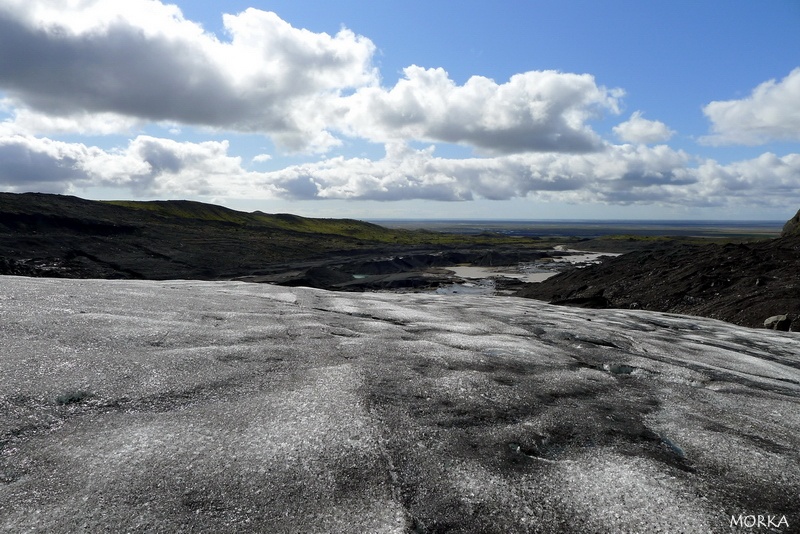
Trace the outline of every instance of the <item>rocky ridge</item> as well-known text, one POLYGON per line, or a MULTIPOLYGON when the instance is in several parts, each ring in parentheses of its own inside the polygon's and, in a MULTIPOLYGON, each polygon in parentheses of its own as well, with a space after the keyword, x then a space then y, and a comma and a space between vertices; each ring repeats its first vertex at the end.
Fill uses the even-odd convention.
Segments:
POLYGON ((428 254, 450 249, 471 248, 483 255, 498 254, 498 249, 513 243, 516 253, 532 244, 499 235, 465 236, 386 228, 367 222, 343 219, 315 219, 286 214, 245 213, 214 205, 188 201, 118 202, 91 201, 74 197, 33 193, 22 194, 0 193, 0 274, 77 278, 130 279, 203 279, 210 280, 268 276, 293 271, 300 271, 333 263, 346 264, 392 255, 428 254))
MULTIPOLYGON (((544 241, 507 239, 496 235, 472 237, 388 229, 360 221, 311 219, 284 214, 243 213, 217 206, 185 201, 145 202, 99 202, 57 195, 0 193, 0 274, 76 278, 137 279, 234 279, 352 291, 395 290, 420 290, 453 282, 445 268, 461 263, 486 266, 527 262, 548 257, 544 241)), ((653 310, 707 316, 745 326, 800 331, 800 212, 786 223, 781 239, 724 246, 676 244, 664 239, 656 241, 601 239, 584 243, 587 247, 622 247, 619 251, 639 249, 588 268, 575 270, 523 288, 517 295, 563 304, 653 310)), ((503 291, 517 290, 515 282, 503 291)))
POLYGON ((782 232, 782 237, 800 236, 800 209, 796 215, 789 220, 785 225, 782 232))
POLYGON ((641 309, 711 317, 750 327, 761 327, 774 316, 787 315, 783 321, 769 323, 784 330, 800 331, 800 236, 795 235, 796 227, 787 222, 787 229, 780 239, 749 243, 721 245, 682 245, 652 250, 639 250, 605 260, 600 264, 559 274, 543 282, 526 286, 517 295, 554 303, 599 308, 641 309))

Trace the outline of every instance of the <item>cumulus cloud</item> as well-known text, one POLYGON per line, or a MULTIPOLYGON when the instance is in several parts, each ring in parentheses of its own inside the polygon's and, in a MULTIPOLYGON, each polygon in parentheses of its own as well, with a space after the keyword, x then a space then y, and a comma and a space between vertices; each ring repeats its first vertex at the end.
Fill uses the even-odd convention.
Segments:
POLYGON ((16 106, 11 99, 3 99, 0 103, 0 109, 8 112, 10 117, 0 122, 0 136, 19 134, 47 135, 62 134, 97 135, 106 135, 131 132, 142 125, 141 120, 112 113, 100 113, 78 112, 65 115, 54 115, 37 112, 23 106, 16 106))
POLYGON ((736 144, 753 145, 763 144, 772 141, 800 141, 800 68, 796 68, 780 82, 773 80, 762 83, 754 89, 749 97, 740 100, 714 101, 705 106, 703 110, 712 123, 711 127, 713 134, 701 139, 706 143, 716 145, 736 144))
MULTIPOLYGON (((218 194, 223 191, 244 196, 253 190, 244 188, 252 180, 242 168, 241 159, 227 155, 229 146, 227 142, 188 143, 139 135, 124 149, 109 151, 79 143, 68 143, 29 136, 15 135, 0 138, 0 188, 11 191, 73 192, 82 188, 97 186, 125 188, 137 195, 180 194, 184 196, 218 194)), ((270 197, 269 190, 265 188, 263 193, 270 197)))
POLYGON ((659 194, 652 192, 693 185, 696 180, 685 170, 690 156, 662 146, 651 149, 626 145, 591 154, 528 153, 485 158, 451 159, 435 157, 433 146, 423 150, 415 150, 402 144, 387 145, 386 157, 379 160, 333 158, 312 164, 300 165, 264 174, 265 182, 291 197, 298 197, 293 187, 296 182, 312 183, 314 187, 306 187, 307 198, 347 198, 388 200, 421 198, 437 200, 470 200, 476 197, 499 200, 531 196, 566 199, 581 197, 588 200, 621 203, 652 200, 659 194))
POLYGON ((619 139, 625 142, 648 144, 664 142, 671 138, 675 132, 669 128, 663 122, 644 119, 641 111, 635 111, 628 120, 612 128, 619 139))
POLYGON ((531 151, 585 152, 602 149, 602 142, 586 121, 606 112, 617 113, 622 91, 598 86, 591 75, 535 71, 515 75, 503 84, 477 75, 458 86, 443 69, 406 68, 402 79, 392 88, 379 87, 379 73, 373 65, 375 46, 370 40, 344 28, 334 36, 295 28, 273 13, 252 9, 222 18, 229 39, 224 41, 184 17, 179 8, 153 0, 86 0, 79 2, 53 2, 45 0, 10 0, 0 5, 0 85, 17 111, 16 132, 54 133, 72 128, 77 132, 127 131, 136 122, 167 122, 270 135, 280 147, 290 151, 324 151, 341 144, 341 133, 379 142, 421 140, 466 144, 495 154, 531 151))
POLYGON ((770 206, 794 206, 800 199, 800 153, 783 157, 767 154, 755 159, 723 165, 711 160, 697 161, 687 153, 664 146, 627 145, 609 146, 605 151, 587 154, 528 153, 500 156, 492 158, 450 159, 435 157, 433 148, 415 150, 401 144, 387 146, 386 156, 379 160, 333 158, 312 164, 301 165, 263 174, 260 183, 272 187, 275 194, 289 198, 333 198, 389 200, 402 199, 469 200, 478 197, 500 200, 521 197, 567 202, 598 202, 610 204, 654 204, 692 206, 721 206, 739 203, 770 206))
POLYGON ((501 84, 482 76, 473 76, 461 87, 452 81, 445 70, 412 66, 404 69, 404 76, 393 88, 371 87, 360 89, 347 99, 343 125, 345 131, 379 142, 411 139, 466 144, 497 153, 509 153, 533 151, 586 152, 600 149, 603 143, 585 122, 589 119, 606 111, 617 113, 622 90, 609 90, 596 84, 593 76, 547 71, 533 71, 512 76, 508 82, 501 84))
POLYGON ((269 172, 246 171, 240 158, 228 155, 228 142, 188 143, 146 136, 135 137, 126 148, 108 152, 95 147, 23 136, 0 137, 0 188, 8 190, 30 190, 33 183, 42 191, 65 192, 93 186, 122 187, 138 195, 174 195, 202 197, 251 198, 408 200, 417 199, 460 201, 482 198, 500 200, 525 197, 564 202, 598 202, 610 204, 652 204, 694 206, 754 205, 792 207, 800 201, 800 153, 781 157, 768 153, 753 159, 723 165, 711 160, 701 160, 663 145, 609 145, 602 151, 582 154, 524 153, 482 158, 452 159, 435 156, 435 147, 415 149, 401 142, 388 143, 383 159, 334 157, 269 172))
MULTIPOLYGON (((72 192, 95 187, 122 187, 140 196, 388 200, 423 199, 450 201, 531 197, 546 200, 624 204, 724 205, 734 203, 793 206, 800 202, 800 154, 773 155, 723 165, 660 145, 674 134, 663 122, 645 119, 639 110, 613 129, 624 145, 607 144, 589 127, 593 117, 619 113, 622 91, 599 86, 591 75, 544 71, 527 71, 500 82, 476 75, 459 85, 442 69, 409 66, 394 87, 383 87, 373 63, 374 43, 344 28, 334 36, 295 28, 274 14, 254 9, 223 17, 225 41, 185 18, 178 7, 155 0, 4 0, 0 5, 0 135, 0 185, 1 189, 72 192), (70 134, 96 135, 137 132, 152 122, 176 134, 184 125, 267 135, 288 151, 324 151, 343 143, 341 136, 352 136, 384 144, 387 154, 379 159, 338 156, 268 172, 246 170, 240 158, 229 155, 228 142, 189 143, 138 134, 125 146, 110 150, 35 136, 70 134), (409 145, 417 141, 465 145, 485 157, 439 158, 433 145, 420 150, 409 145)), ((800 139, 800 68, 781 81, 761 84, 748 99, 710 103, 705 109, 714 133, 705 140, 716 143, 756 143, 774 139, 800 139)), ((247 163, 266 163, 271 155, 259 154, 247 163)))
POLYGON ((8 189, 15 190, 20 187, 25 189, 34 188, 39 191, 60 193, 66 191, 71 184, 84 182, 86 177, 79 164, 87 157, 87 147, 19 136, 12 136, 0 139, 0 183, 8 189))
POLYGON ((327 131, 329 102, 341 91, 374 84, 378 76, 371 63, 375 48, 371 41, 344 29, 334 36, 296 29, 272 13, 249 9, 237 15, 225 15, 223 21, 231 41, 223 42, 183 16, 177 7, 150 0, 88 0, 78 3, 56 3, 43 0, 13 0, 0 5, 0 84, 14 101, 37 112, 59 117, 96 113, 268 134, 288 149, 323 149, 339 142, 327 131))

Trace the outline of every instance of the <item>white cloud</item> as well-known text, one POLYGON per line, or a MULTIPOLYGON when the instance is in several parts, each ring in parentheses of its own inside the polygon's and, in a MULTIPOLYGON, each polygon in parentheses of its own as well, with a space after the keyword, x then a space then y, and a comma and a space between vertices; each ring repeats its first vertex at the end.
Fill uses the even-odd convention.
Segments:
POLYGON ((11 99, 5 99, 0 103, 1 107, 9 111, 11 117, 0 123, 0 136, 4 136, 16 134, 25 135, 41 135, 68 134, 91 135, 106 135, 128 133, 136 129, 142 125, 141 120, 112 113, 96 113, 78 112, 65 115, 54 115, 35 111, 23 106, 15 105, 11 99))
POLYGON ((97 186, 125 188, 140 196, 158 196, 252 198, 409 200, 414 199, 450 200, 533 198, 541 200, 588 203, 699 206, 772 206, 796 209, 800 196, 800 153, 781 157, 768 153, 753 159, 722 165, 712 160, 699 160, 663 145, 609 145, 602 151, 584 154, 526 153, 484 158, 452 159, 437 157, 433 146, 418 151, 402 143, 388 143, 382 160, 336 157, 268 172, 247 171, 238 157, 228 156, 228 142, 189 143, 144 136, 136 137, 126 148, 107 152, 96 147, 25 136, 0 137, 0 188, 13 191, 32 190, 62 192, 97 186))
MULTIPOLYGON (((228 40, 222 40, 184 17, 178 7, 152 0, 6 0, 0 3, 0 126, 0 189, 66 192, 95 187, 127 188, 136 196, 390 200, 409 199, 448 200, 534 198, 553 201, 622 204, 711 205, 758 204, 795 207, 800 200, 800 154, 768 155, 724 165, 660 145, 674 134, 663 122, 645 119, 639 110, 613 130, 626 145, 604 143, 589 125, 596 116, 618 114, 623 91, 599 86, 591 75, 538 70, 517 74, 502 83, 475 75, 459 86, 444 70, 409 66, 394 87, 380 87, 372 42, 345 29, 333 36, 295 28, 272 13, 252 9, 222 17, 228 40), (247 171, 238 157, 230 156, 228 142, 191 143, 140 135, 123 147, 111 150, 35 136, 73 134, 100 135, 136 132, 153 123, 176 136, 184 126, 269 135, 279 147, 292 151, 326 151, 352 136, 385 144, 387 154, 379 160, 339 156, 269 172, 247 171), (419 151, 408 146, 414 141, 460 144, 485 156, 454 160, 436 156, 434 145, 419 151)), ((800 67, 779 82, 762 83, 748 99, 710 103, 705 109, 715 132, 705 141, 717 143, 755 143, 773 139, 800 139, 800 67)), ((272 156, 260 153, 248 163, 268 162, 272 156)))
POLYGON ((800 68, 795 68, 780 82, 772 80, 763 83, 754 89, 750 96, 741 100, 715 101, 705 106, 703 110, 712 123, 711 127, 713 134, 702 138, 703 142, 715 145, 737 144, 752 145, 764 144, 774 140, 783 141, 800 141, 800 74, 800 68))
POLYGON ((46 192, 64 192, 68 185, 76 182, 80 183, 85 176, 75 164, 85 156, 85 147, 19 136, 10 136, 0 140, 0 184, 15 192, 18 187, 46 192))
POLYGON ((412 65, 404 70, 404 77, 392 88, 370 87, 360 89, 346 100, 343 128, 347 132, 378 142, 405 140, 409 139, 467 144, 496 153, 511 153, 532 151, 587 152, 602 148, 602 141, 586 124, 587 119, 606 111, 618 112, 618 101, 622 94, 621 90, 609 90, 596 84, 593 76, 546 71, 535 71, 514 75, 508 82, 501 84, 482 76, 473 76, 462 86, 457 86, 443 69, 426 69, 412 65))
POLYGON ((675 132, 669 128, 663 122, 644 119, 641 111, 636 111, 631 115, 630 119, 614 127, 613 130, 619 139, 625 142, 649 144, 664 142, 671 138, 675 132))
POLYGON ((373 65, 375 46, 371 41, 344 28, 334 36, 295 28, 273 13, 252 9, 222 18, 230 40, 224 41, 185 18, 177 7, 152 0, 88 0, 64 2, 41 0, 13 0, 0 4, 0 86, 16 109, 15 133, 95 133, 122 132, 141 122, 169 123, 269 135, 281 148, 291 151, 325 151, 342 144, 341 133, 379 142, 419 140, 465 144, 494 154, 532 151, 585 152, 602 149, 602 141, 586 122, 606 112, 617 113, 622 90, 599 87, 591 75, 536 71, 514 75, 504 84, 477 75, 457 86, 442 69, 405 68, 405 77, 390 89, 379 87, 379 73, 373 65))
POLYGON ((331 158, 317 163, 295 166, 265 174, 267 184, 277 187, 288 198, 346 198, 387 200, 421 198, 440 200, 468 200, 477 197, 500 200, 530 196, 553 198, 573 198, 580 196, 592 201, 625 202, 649 199, 651 188, 682 187, 694 182, 684 171, 690 159, 685 153, 677 152, 662 146, 653 148, 626 146, 610 147, 602 152, 587 154, 528 153, 487 158, 449 159, 435 157, 433 147, 422 150, 414 150, 402 144, 390 144, 383 160, 331 158))
POLYGON ((177 7, 150 0, 88 0, 66 3, 41 0, 15 0, 0 4, 0 85, 14 101, 41 114, 64 119, 95 114, 113 114, 141 120, 164 121, 270 135, 289 150, 323 149, 339 143, 328 131, 328 112, 340 91, 376 84, 378 75, 371 63, 375 48, 370 40, 343 29, 334 36, 296 29, 272 13, 249 9, 237 15, 224 15, 224 23, 231 41, 222 42, 195 23, 185 20, 177 7))
POLYGON ((404 199, 469 200, 478 197, 500 200, 523 197, 552 201, 618 204, 650 204, 695 206, 748 204, 794 207, 800 200, 800 154, 791 154, 782 158, 767 154, 755 159, 724 165, 708 160, 697 162, 690 155, 663 145, 653 147, 627 145, 609 146, 605 151, 587 154, 526 153, 489 158, 449 159, 435 157, 432 149, 414 150, 402 145, 388 145, 385 158, 377 160, 333 158, 313 164, 300 165, 264 174, 260 183, 275 188, 277 194, 289 198, 331 198, 393 200, 404 199))
POLYGON ((228 142, 184 143, 141 135, 132 140, 125 149, 108 151, 78 143, 68 143, 29 136, 15 135, 0 138, 0 187, 12 191, 27 191, 66 192, 96 186, 125 188, 137 195, 164 195, 198 196, 218 194, 221 190, 244 196, 253 190, 243 186, 252 180, 243 169, 240 158, 228 156, 228 142))

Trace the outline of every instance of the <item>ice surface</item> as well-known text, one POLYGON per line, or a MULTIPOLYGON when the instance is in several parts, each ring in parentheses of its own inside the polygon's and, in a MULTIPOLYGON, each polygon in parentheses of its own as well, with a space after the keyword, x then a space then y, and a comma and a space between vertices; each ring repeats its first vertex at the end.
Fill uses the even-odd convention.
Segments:
POLYGON ((432 294, 350 294, 232 282, 56 280, 2 277, 0 287, 0 532, 140 531, 193 532, 730 532, 731 514, 786 516, 791 531, 800 524, 800 338, 797 334, 747 329, 709 319, 636 311, 571 309, 513 297, 447 296, 432 294))

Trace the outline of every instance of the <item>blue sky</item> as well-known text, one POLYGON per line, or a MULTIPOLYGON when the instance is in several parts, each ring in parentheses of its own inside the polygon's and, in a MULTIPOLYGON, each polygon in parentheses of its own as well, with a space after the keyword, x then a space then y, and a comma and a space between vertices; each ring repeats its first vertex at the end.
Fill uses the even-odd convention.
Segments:
POLYGON ((58 192, 90 198, 195 199, 247 210, 364 218, 564 218, 787 219, 800 208, 800 5, 794 1, 567 1, 426 2, 218 1, 88 0, 84 1, 4 0, 0 4, 0 190, 58 192))

